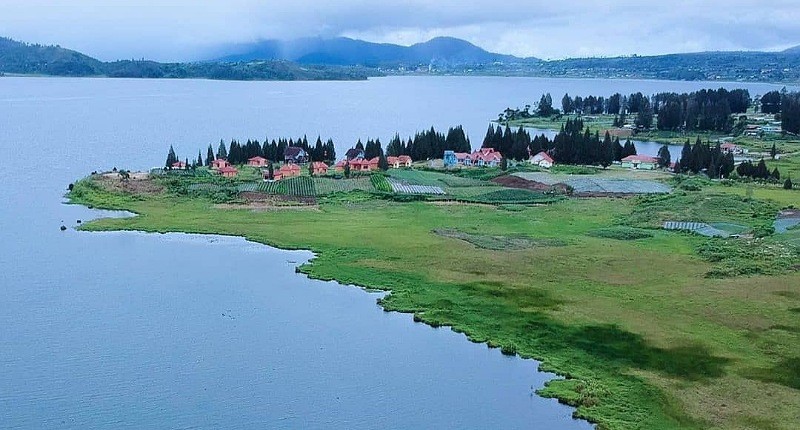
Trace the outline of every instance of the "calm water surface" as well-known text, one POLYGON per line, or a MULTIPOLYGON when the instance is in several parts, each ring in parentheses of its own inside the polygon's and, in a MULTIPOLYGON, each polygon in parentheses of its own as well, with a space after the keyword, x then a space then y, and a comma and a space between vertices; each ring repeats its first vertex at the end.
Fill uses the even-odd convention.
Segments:
MULTIPOLYGON (((232 238, 171 234, 59 232, 58 227, 99 215, 95 210, 61 204, 65 185, 93 170, 112 168, 144 169, 162 164, 170 143, 182 157, 196 158, 197 150, 223 139, 309 135, 334 138, 341 153, 358 138, 379 137, 386 142, 396 131, 404 135, 432 126, 442 128, 462 123, 478 146, 490 119, 503 109, 537 100, 541 93, 600 94, 627 92, 685 91, 718 84, 675 82, 493 78, 389 78, 360 82, 243 82, 37 78, 0 78, 0 297, 0 429, 77 428, 518 428, 569 429, 590 428, 587 423, 570 419, 571 409, 530 394, 552 376, 536 372, 536 362, 506 357, 449 331, 412 323, 411 316, 381 312, 375 294, 330 282, 311 281, 294 273, 294 267, 311 257, 310 253, 282 251, 232 238)), ((764 93, 775 86, 746 85, 754 93, 764 93)))

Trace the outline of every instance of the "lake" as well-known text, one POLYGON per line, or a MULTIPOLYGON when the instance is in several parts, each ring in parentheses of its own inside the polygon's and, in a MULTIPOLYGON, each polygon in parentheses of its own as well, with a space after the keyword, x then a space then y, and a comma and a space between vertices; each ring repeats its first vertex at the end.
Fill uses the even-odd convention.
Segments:
MULTIPOLYGON (((0 144, 2 148, 0 227, 0 429, 58 428, 507 428, 586 429, 589 424, 571 419, 571 409, 531 393, 553 375, 536 372, 537 362, 504 356, 451 331, 413 323, 410 315, 383 312, 376 304, 377 295, 353 287, 311 280, 294 273, 294 267, 312 257, 308 252, 278 250, 234 238, 173 234, 60 232, 58 227, 101 215, 96 211, 61 203, 67 184, 92 171, 116 167, 136 170, 162 165, 171 143, 181 158, 192 158, 220 140, 309 135, 334 138, 340 155, 359 138, 378 137, 386 143, 396 131, 405 136, 425 128, 463 124, 477 147, 491 118, 506 107, 537 101, 542 92, 577 95, 692 90, 720 83, 506 78, 416 77, 381 78, 362 82, 229 82, 198 80, 133 80, 0 77, 0 144)), ((779 87, 761 84, 725 84, 760 93, 779 87)))

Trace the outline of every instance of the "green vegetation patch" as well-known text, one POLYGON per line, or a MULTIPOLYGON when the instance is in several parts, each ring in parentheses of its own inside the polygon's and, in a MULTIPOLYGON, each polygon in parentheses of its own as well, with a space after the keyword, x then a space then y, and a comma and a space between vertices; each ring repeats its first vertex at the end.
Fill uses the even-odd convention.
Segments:
POLYGON ((548 170, 552 173, 564 174, 575 175, 594 175, 600 172, 599 168, 585 166, 563 165, 554 165, 548 170))
POLYGON ((589 231, 586 235, 593 237, 621 240, 635 240, 649 238, 653 237, 653 232, 643 229, 621 226, 617 227, 602 228, 589 231))
POLYGON ((394 190, 392 186, 387 179, 385 175, 381 174, 373 174, 370 178, 371 184, 377 191, 390 193, 394 190))
POLYGON ((757 235, 769 235, 773 230, 773 224, 778 207, 773 203, 730 194, 695 192, 677 192, 672 194, 642 196, 637 198, 636 204, 630 214, 619 219, 622 224, 634 227, 649 228, 660 228, 665 221, 686 221, 712 223, 727 223, 750 227, 757 235))
POLYGON ((434 229, 433 232, 440 236, 462 240, 472 244, 479 248, 495 250, 513 250, 542 247, 546 247, 567 246, 567 241, 556 238, 533 238, 525 236, 495 235, 472 234, 453 229, 434 229))
POLYGON ((782 274, 788 271, 800 269, 800 248, 788 243, 767 239, 754 239, 750 240, 713 238, 700 242, 696 247, 698 254, 708 261, 714 263, 715 267, 705 275, 711 278, 722 278, 746 275, 773 275, 782 274))
POLYGON ((313 179, 307 176, 298 176, 282 180, 283 184, 286 188, 288 195, 310 197, 316 195, 315 187, 313 179))
POLYGON ((563 196, 552 195, 521 189, 516 189, 505 188, 474 196, 467 200, 477 203, 496 204, 543 204, 552 203, 563 199, 563 196))

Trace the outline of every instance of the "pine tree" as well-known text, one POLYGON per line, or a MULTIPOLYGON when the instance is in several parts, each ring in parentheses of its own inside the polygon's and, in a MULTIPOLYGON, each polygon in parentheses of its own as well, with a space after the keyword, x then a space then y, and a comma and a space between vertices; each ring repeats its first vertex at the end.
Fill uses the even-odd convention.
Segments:
POLYGON ((773 160, 776 158, 777 152, 776 144, 774 142, 773 144, 770 151, 770 155, 773 160))
POLYGON ((378 165, 379 169, 383 171, 388 171, 389 167, 388 161, 383 150, 380 150, 378 165))
POLYGON ((199 149, 198 151, 198 157, 195 166, 203 166, 203 162, 202 155, 199 149))
POLYGON ((178 160, 175 153, 174 149, 172 145, 170 145, 169 151, 166 160, 165 166, 167 169, 171 169, 173 164, 177 162, 178 160))
POLYGON ((790 190, 793 188, 793 184, 790 177, 787 177, 786 181, 784 182, 783 187, 785 189, 790 190))
POLYGON ((780 173, 777 167, 776 167, 771 174, 771 179, 772 179, 777 182, 778 181, 780 180, 780 173))
POLYGON ((501 158, 500 167, 502 171, 506 171, 508 168, 508 160, 505 156, 501 158))
POLYGON ((268 174, 268 178, 269 180, 273 180, 274 178, 274 167, 272 162, 270 160, 267 165, 268 174))
POLYGON ((345 162, 343 173, 346 178, 349 178, 351 173, 351 170, 349 162, 345 162))
POLYGON ((221 138, 219 145, 216 156, 217 159, 222 158, 222 159, 226 159, 229 157, 228 156, 224 141, 221 138))
POLYGON ((665 144, 659 149, 658 154, 658 163, 659 167, 665 168, 670 166, 671 162, 671 156, 668 145, 665 144))
POLYGON ((214 154, 213 149, 211 144, 209 144, 207 151, 206 161, 205 165, 210 167, 215 158, 214 159, 214 154))

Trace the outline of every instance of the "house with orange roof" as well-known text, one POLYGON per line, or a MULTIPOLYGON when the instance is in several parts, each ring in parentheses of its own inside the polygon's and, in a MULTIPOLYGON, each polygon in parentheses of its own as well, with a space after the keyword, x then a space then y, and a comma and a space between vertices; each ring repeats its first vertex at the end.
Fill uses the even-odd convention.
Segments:
POLYGON ((624 157, 621 161, 621 166, 624 168, 629 168, 639 170, 654 170, 658 165, 658 158, 644 155, 629 155, 631 156, 624 157))
POLYGON ((258 167, 263 167, 267 166, 268 160, 265 158, 258 156, 253 157, 248 159, 248 164, 249 166, 258 167))
POLYGON ((174 169, 187 169, 188 167, 188 166, 185 162, 181 161, 178 161, 174 163, 170 166, 174 169))
POLYGON ((229 167, 230 165, 226 159, 222 158, 216 158, 211 164, 211 168, 214 169, 220 169, 224 167, 229 167))
POLYGON ((312 174, 315 175, 323 175, 327 174, 328 170, 328 165, 323 162, 313 162, 311 168, 312 166, 312 174))
POLYGON ((301 172, 301 169, 299 165, 292 163, 283 164, 278 171, 283 179, 284 178, 296 176, 299 176, 301 172))
POLYGON ((470 156, 471 164, 475 166, 490 167, 495 167, 499 166, 502 160, 502 155, 497 151, 493 148, 481 148, 473 152, 470 156))
POLYGON ((219 173, 224 177, 229 178, 235 177, 238 173, 238 171, 235 167, 229 166, 225 166, 223 167, 218 169, 219 173))

